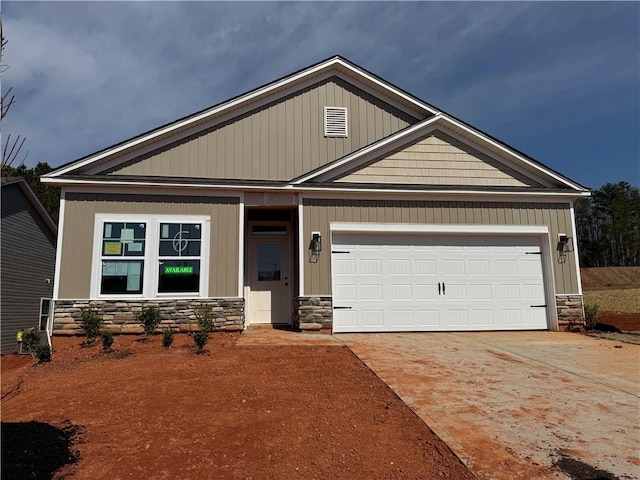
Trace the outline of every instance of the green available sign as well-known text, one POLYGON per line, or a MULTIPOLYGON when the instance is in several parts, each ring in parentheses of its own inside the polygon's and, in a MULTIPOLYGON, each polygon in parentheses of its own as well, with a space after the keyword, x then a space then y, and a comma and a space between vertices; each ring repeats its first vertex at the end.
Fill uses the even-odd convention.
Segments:
POLYGON ((178 275, 193 274, 194 267, 192 266, 165 266, 164 269, 164 274, 167 275, 178 275))

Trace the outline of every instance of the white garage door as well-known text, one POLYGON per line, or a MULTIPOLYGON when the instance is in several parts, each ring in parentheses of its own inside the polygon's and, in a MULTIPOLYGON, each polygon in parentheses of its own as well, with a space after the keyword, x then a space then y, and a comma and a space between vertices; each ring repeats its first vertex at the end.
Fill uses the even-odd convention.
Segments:
POLYGON ((547 322, 540 241, 536 238, 515 236, 487 237, 394 234, 334 233, 332 252, 333 331, 339 332, 448 331, 548 329, 547 322))

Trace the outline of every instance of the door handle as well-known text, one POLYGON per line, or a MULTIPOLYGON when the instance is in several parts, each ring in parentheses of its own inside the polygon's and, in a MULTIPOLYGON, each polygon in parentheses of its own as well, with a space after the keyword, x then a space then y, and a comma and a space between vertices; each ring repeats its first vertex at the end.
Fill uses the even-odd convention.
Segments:
POLYGON ((438 295, 441 295, 441 285, 439 281, 438 284, 438 295))
POLYGON ((445 284, 446 283, 442 282, 442 289, 443 295, 446 295, 446 289, 445 284))

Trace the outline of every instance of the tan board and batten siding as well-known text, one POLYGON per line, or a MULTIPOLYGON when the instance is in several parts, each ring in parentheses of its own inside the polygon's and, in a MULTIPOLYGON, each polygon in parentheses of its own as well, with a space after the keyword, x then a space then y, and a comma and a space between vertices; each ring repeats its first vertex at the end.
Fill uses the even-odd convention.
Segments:
MULTIPOLYGON (((455 202, 384 200, 304 199, 303 204, 304 226, 304 238, 310 238, 312 231, 319 231, 328 239, 331 222, 356 222, 422 224, 500 225, 540 225, 549 227, 553 253, 558 233, 572 232, 570 208, 568 204, 536 203, 455 202)), ((330 249, 320 255, 317 263, 305 263, 304 272, 304 295, 331 295, 330 249)), ((578 290, 575 257, 571 254, 566 256, 566 263, 560 263, 554 258, 556 294, 575 294, 578 290)))
POLYGON ((177 177, 224 178, 266 180, 289 180, 333 161, 417 122, 418 120, 349 83, 336 77, 331 78, 233 119, 200 132, 146 155, 114 168, 108 172, 115 175, 143 175, 177 177), (346 107, 348 112, 348 138, 325 138, 323 132, 324 106, 346 107))
POLYGON ((435 131, 419 141, 338 180, 339 182, 409 184, 461 186, 509 186, 524 187, 529 186, 540 187, 540 185, 528 177, 443 132, 435 131))
POLYGON ((237 297, 238 273, 239 217, 239 197, 213 197, 167 195, 66 193, 64 235, 62 245, 62 259, 60 275, 59 299, 86 299, 90 297, 91 270, 93 258, 93 238, 95 215, 100 213, 119 214, 210 215, 211 221, 209 297, 237 297))

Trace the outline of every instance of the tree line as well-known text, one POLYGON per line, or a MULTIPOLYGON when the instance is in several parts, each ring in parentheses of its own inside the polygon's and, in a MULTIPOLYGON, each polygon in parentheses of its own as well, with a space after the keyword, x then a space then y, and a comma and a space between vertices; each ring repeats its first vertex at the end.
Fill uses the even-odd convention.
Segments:
POLYGON ((576 231, 580 264, 583 267, 626 266, 640 266, 640 194, 638 189, 626 182, 622 181, 615 184, 609 183, 594 191, 590 197, 575 201, 576 231))

